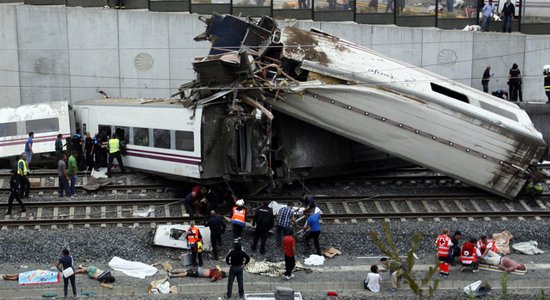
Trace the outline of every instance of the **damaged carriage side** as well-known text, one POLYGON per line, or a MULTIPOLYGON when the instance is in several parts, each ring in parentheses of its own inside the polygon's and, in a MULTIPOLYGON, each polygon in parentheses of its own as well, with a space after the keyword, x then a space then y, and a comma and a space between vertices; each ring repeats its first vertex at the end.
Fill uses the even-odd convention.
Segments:
POLYGON ((246 106, 264 111, 266 103, 275 110, 341 136, 419 165, 427 167, 506 198, 515 198, 528 180, 537 173, 536 164, 545 153, 546 143, 525 112, 512 104, 417 67, 388 57, 364 47, 317 30, 306 31, 290 27, 279 29, 271 18, 263 16, 257 24, 253 19, 244 20, 228 15, 215 15, 205 21, 207 25, 206 31, 196 39, 210 40, 213 46, 208 57, 196 59, 193 64, 198 79, 191 85, 181 86, 182 96, 198 95, 192 102, 199 103, 217 93, 229 91, 228 103, 236 109, 228 115, 239 116, 237 108, 246 106))

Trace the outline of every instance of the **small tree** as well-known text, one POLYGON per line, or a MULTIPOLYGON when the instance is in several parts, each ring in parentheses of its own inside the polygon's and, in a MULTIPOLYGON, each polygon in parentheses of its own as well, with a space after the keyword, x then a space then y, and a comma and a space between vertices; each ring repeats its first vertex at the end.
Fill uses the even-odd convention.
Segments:
MULTIPOLYGON (((423 277, 417 276, 414 271, 415 259, 415 252, 417 249, 419 243, 422 239, 422 235, 419 233, 414 233, 411 247, 407 253, 405 264, 409 267, 404 269, 402 275, 404 280, 409 286, 415 295, 423 299, 426 288, 428 291, 428 298, 433 299, 435 291, 437 290, 439 284, 439 280, 431 280, 438 270, 438 263, 430 267, 423 277)), ((391 259, 399 262, 402 264, 404 263, 399 255, 400 251, 393 241, 393 236, 391 230, 390 223, 384 221, 382 228, 385 236, 384 240, 380 239, 378 233, 373 231, 369 232, 369 236, 371 240, 379 249, 383 254, 391 259)))

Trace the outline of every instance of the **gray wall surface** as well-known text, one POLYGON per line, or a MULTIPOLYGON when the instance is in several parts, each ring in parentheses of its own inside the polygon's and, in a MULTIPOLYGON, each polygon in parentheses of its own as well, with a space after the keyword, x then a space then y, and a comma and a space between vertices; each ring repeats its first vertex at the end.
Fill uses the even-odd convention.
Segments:
MULTIPOLYGON (((114 97, 167 97, 174 93, 181 83, 195 79, 191 64, 194 57, 206 55, 211 45, 207 42, 194 42, 192 38, 204 31, 205 26, 196 15, 185 13, 164 13, 144 11, 54 6, 34 6, 18 4, 0 4, 0 104, 10 106, 58 100, 75 101, 100 97, 97 91, 102 90, 114 97)), ((547 101, 543 89, 542 65, 550 64, 550 35, 535 35, 471 32, 430 28, 409 28, 390 25, 363 25, 334 22, 290 21, 279 21, 279 26, 295 26, 305 29, 315 27, 380 52, 393 58, 399 59, 477 88, 481 88, 480 78, 486 66, 491 65, 494 76, 490 82, 490 90, 506 89, 507 74, 513 63, 517 63, 525 77, 523 93, 525 101, 547 101)))

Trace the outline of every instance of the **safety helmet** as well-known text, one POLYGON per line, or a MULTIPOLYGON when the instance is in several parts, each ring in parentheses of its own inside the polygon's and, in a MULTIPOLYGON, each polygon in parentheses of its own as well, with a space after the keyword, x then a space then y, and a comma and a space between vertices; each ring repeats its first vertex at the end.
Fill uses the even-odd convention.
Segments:
POLYGON ((240 199, 236 201, 236 205, 240 207, 242 207, 244 204, 244 200, 242 199, 240 199))
POLYGON ((550 73, 550 65, 546 65, 543 67, 543 71, 547 73, 550 73))

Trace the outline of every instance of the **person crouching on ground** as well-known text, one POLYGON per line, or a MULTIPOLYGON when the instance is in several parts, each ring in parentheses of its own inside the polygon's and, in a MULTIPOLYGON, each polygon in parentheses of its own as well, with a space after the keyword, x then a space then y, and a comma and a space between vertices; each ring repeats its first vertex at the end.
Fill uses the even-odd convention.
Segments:
POLYGON ((368 273, 366 278, 364 282, 365 289, 366 289, 372 292, 376 292, 376 293, 380 291, 380 285, 381 277, 379 273, 378 272, 378 266, 376 265, 372 265, 370 269, 371 272, 368 273))

